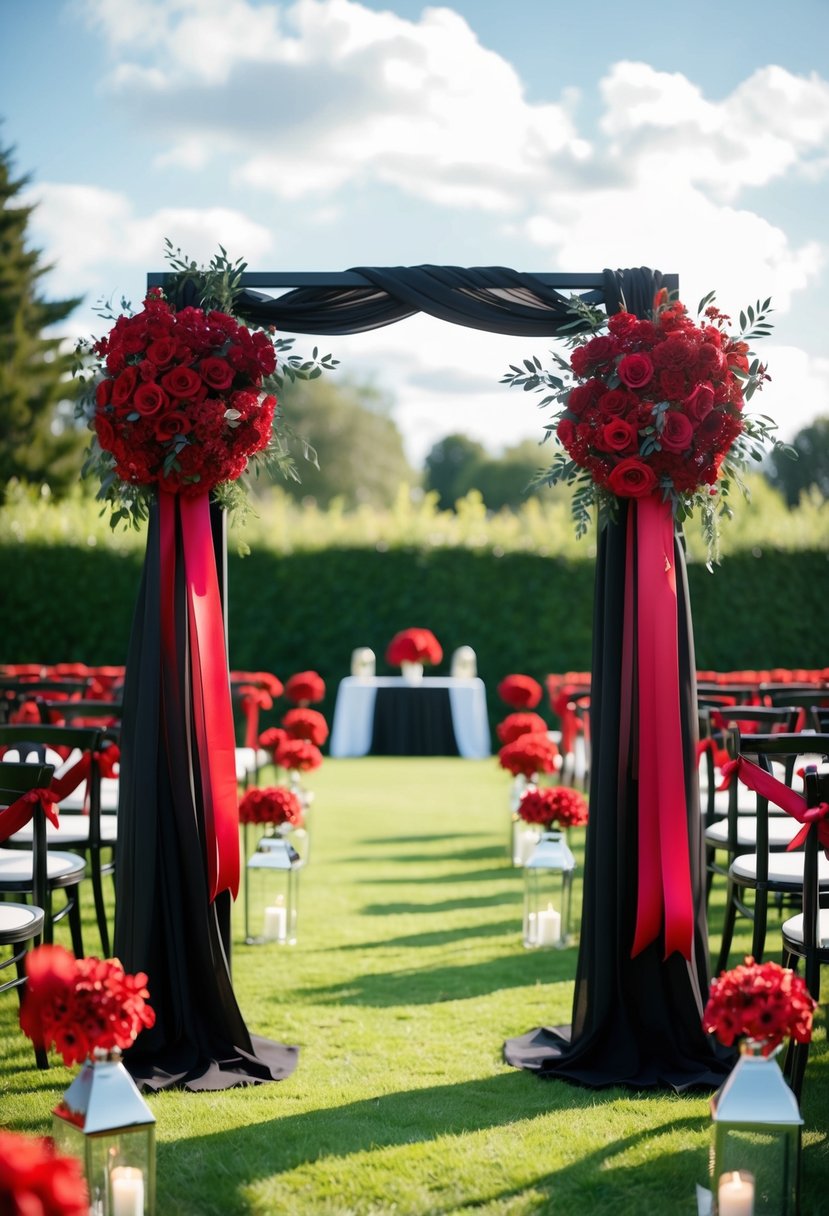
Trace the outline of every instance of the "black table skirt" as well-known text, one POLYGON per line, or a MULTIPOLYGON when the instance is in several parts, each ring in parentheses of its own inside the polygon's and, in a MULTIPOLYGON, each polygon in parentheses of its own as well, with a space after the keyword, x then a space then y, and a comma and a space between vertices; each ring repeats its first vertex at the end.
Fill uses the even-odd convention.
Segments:
POLYGON ((453 724, 449 691, 445 688, 379 688, 376 693, 371 748, 371 755, 432 755, 455 756, 459 755, 453 724))

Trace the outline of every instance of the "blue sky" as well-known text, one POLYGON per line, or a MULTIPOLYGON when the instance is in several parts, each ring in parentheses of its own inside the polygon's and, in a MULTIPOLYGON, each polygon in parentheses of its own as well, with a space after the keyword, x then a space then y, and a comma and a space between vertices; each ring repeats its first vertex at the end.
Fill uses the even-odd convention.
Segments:
MULTIPOLYGON (((760 400, 787 437, 817 414, 829 414, 829 305, 825 203, 829 153, 829 7, 824 0, 697 2, 692 5, 526 0, 464 0, 434 8, 401 0, 4 0, 0 76, 0 139, 16 148, 16 169, 32 175, 27 198, 37 205, 31 235, 55 268, 46 283, 50 294, 85 296, 66 332, 101 331, 91 306, 102 295, 140 300, 146 270, 163 268, 162 241, 168 235, 194 258, 207 259, 220 243, 258 269, 342 269, 348 266, 431 263, 512 266, 521 270, 601 270, 604 266, 649 265, 679 273, 683 297, 692 307, 712 287, 727 312, 771 294, 777 326, 762 348, 774 379, 760 400)), ((419 463, 437 437, 463 429, 494 449, 530 435, 540 438, 544 421, 530 399, 497 386, 505 364, 544 349, 523 339, 494 338, 419 318, 374 334, 327 342, 349 373, 388 388, 412 459, 419 463)))

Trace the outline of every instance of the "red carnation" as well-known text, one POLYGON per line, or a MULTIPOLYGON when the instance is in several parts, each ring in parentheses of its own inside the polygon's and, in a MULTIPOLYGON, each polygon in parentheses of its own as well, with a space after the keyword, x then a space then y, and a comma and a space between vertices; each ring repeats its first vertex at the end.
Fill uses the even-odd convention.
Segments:
POLYGON ((393 637, 387 648, 385 657, 388 664, 397 666, 405 662, 429 664, 439 664, 443 657, 443 650, 435 636, 430 630, 422 628, 410 628, 399 632, 393 637))
POLYGON ((542 687, 536 680, 529 676, 521 674, 509 674, 497 686, 497 693, 506 704, 517 709, 532 709, 540 702, 542 694, 542 687))
POLYGON ((563 786, 537 787, 525 791, 521 798, 518 809, 519 816, 529 823, 539 824, 546 827, 556 824, 563 828, 582 826, 587 822, 588 814, 587 800, 580 792, 572 788, 563 786))
POLYGON ((554 769, 559 750, 546 733, 533 732, 522 735, 510 743, 505 744, 498 752, 499 764, 514 775, 523 775, 529 778, 540 772, 551 773, 554 769))
POLYGON ((11 1216, 88 1216, 90 1200, 80 1161, 57 1153, 52 1142, 45 1139, 29 1137, 7 1131, 0 1131, 0 1211, 11 1216))
POLYGON ((290 770, 311 771, 321 766, 323 758, 321 753, 316 745, 305 739, 287 737, 282 743, 276 753, 276 762, 282 767, 290 770))
POLYGON ((703 1026, 706 1031, 714 1034, 728 1047, 743 1035, 762 1043, 763 1055, 770 1055, 784 1038, 791 1037, 797 1042, 808 1043, 811 1039, 813 1014, 817 1006, 809 991, 803 978, 773 962, 758 964, 748 956, 743 964, 723 973, 712 982, 709 998, 703 1014, 703 1026))
POLYGON ((323 679, 317 672, 311 670, 297 673, 291 676, 286 682, 284 688, 286 698, 294 703, 315 703, 323 700, 325 693, 325 685, 323 679))
POLYGON ((282 719, 283 725, 288 735, 293 738, 305 739, 320 747, 325 743, 329 733, 327 722, 323 714, 311 709, 301 708, 295 708, 287 712, 282 719))
POLYGON ((546 733, 548 729, 545 721, 539 714, 530 713, 514 713, 507 716, 497 725, 496 730, 499 740, 504 744, 512 742, 524 734, 533 733, 546 733))
POLYGON ((303 821, 302 804, 297 794, 285 787, 277 786, 255 787, 248 790, 241 800, 239 806, 239 819, 242 824, 255 823, 290 824, 297 827, 302 826, 303 821))
POLYGON ((280 749, 287 738, 287 732, 280 728, 272 727, 267 729, 259 735, 258 742, 259 747, 267 751, 271 752, 274 762, 278 763, 277 757, 280 749))

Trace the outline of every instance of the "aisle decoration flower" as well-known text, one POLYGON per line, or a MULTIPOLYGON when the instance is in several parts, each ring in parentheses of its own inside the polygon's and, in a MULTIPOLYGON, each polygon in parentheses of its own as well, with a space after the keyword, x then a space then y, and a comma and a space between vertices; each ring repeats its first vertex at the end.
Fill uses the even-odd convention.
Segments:
POLYGON ((300 799, 294 791, 281 786, 253 787, 247 791, 241 800, 239 808, 240 822, 244 824, 272 824, 278 826, 285 824, 301 828, 303 821, 303 809, 300 799))
POLYGON ((278 765, 292 771, 311 771, 321 766, 323 757, 318 747, 307 739, 287 737, 281 744, 276 752, 275 758, 278 765))
POLYGON ((499 765, 515 776, 531 777, 538 773, 549 773, 554 771, 559 755, 556 745, 545 734, 534 732, 522 735, 510 743, 505 744, 498 752, 499 765))
POLYGON ((322 678, 317 672, 310 670, 293 674, 285 683, 285 696, 293 703, 301 706, 322 701, 325 695, 325 684, 322 678))
POLYGON ((289 737, 296 739, 306 739, 318 747, 322 746, 328 737, 329 731, 327 722, 323 714, 314 710, 300 707, 287 711, 282 720, 283 726, 289 737))
POLYGON ((748 343, 770 334, 770 299, 741 312, 739 333, 729 333, 731 319, 716 307, 712 292, 700 302, 697 323, 691 319, 685 305, 662 289, 657 293, 651 315, 643 320, 625 311, 609 316, 578 299, 571 304, 577 334, 567 341, 573 350, 569 361, 555 354, 556 371, 546 371, 537 358, 525 360, 524 367, 512 366, 501 382, 530 391, 550 391, 541 404, 559 407, 545 431, 560 444, 544 481, 551 486, 561 482, 576 486, 571 508, 579 536, 588 530, 591 507, 597 506, 600 521, 614 512, 616 499, 640 499, 656 493, 671 504, 674 517, 680 524, 698 507, 712 558, 717 558, 718 516, 731 514, 727 499, 732 482, 743 488, 740 475, 750 459, 759 459, 776 426, 769 417, 744 413, 744 405, 769 377, 764 365, 752 354, 748 343))
POLYGON ((532 677, 521 674, 509 674, 497 686, 498 695, 506 704, 515 709, 533 709, 540 702, 542 695, 541 685, 532 677))
POLYGON ((398 632, 390 641, 386 650, 386 661, 393 666, 399 666, 404 663, 418 663, 426 665, 435 665, 440 663, 443 657, 443 649, 435 636, 430 630, 423 628, 409 628, 398 632))
POLYGON ((758 964, 750 956, 743 963, 713 980, 703 1016, 704 1030, 714 1034, 726 1047, 745 1036, 762 1044, 762 1054, 769 1057, 788 1036, 801 1044, 811 1041, 813 1016, 816 1006, 803 978, 773 962, 758 964))
POLYGON ((44 945, 26 953, 27 982, 19 1016, 21 1028, 37 1047, 49 1048, 53 1043, 67 1065, 82 1062, 97 1049, 108 1051, 130 1047, 142 1029, 153 1027, 156 1013, 148 1003, 147 975, 141 973, 127 975, 118 959, 76 958, 71 952, 58 945, 44 945))
POLYGON ((527 823, 539 825, 548 830, 554 823, 562 828, 583 826, 587 823, 588 813, 588 804, 583 794, 573 788, 564 786, 552 787, 529 787, 522 796, 518 808, 518 815, 527 823))
POLYGON ((79 1160, 56 1152, 52 1142, 44 1138, 35 1138, 0 1130, 0 1211, 11 1216, 88 1216, 90 1205, 88 1190, 79 1160))
POLYGON ((287 733, 284 729, 276 727, 271 727, 262 732, 258 738, 258 746, 265 751, 269 752, 272 760, 274 764, 279 764, 278 757, 279 750, 288 737, 287 733))
POLYGON ((548 729, 547 724, 541 716, 532 712, 524 713, 517 712, 506 716, 496 727, 496 732, 502 744, 511 743, 523 735, 533 733, 541 733, 546 734, 548 729))

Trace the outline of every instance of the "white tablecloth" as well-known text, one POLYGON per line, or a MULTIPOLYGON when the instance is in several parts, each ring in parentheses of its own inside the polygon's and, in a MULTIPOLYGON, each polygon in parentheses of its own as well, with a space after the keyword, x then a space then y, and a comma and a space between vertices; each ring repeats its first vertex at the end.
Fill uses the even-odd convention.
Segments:
POLYGON ((410 688, 415 696, 418 688, 446 688, 449 692, 453 726, 459 753, 462 757, 472 759, 485 758, 491 754, 489 725, 487 713, 485 687, 481 678, 457 679, 449 677, 425 677, 417 684, 410 684, 401 677, 347 677, 340 682, 334 713, 329 751, 332 758, 367 755, 371 746, 376 690, 380 688, 410 688))

